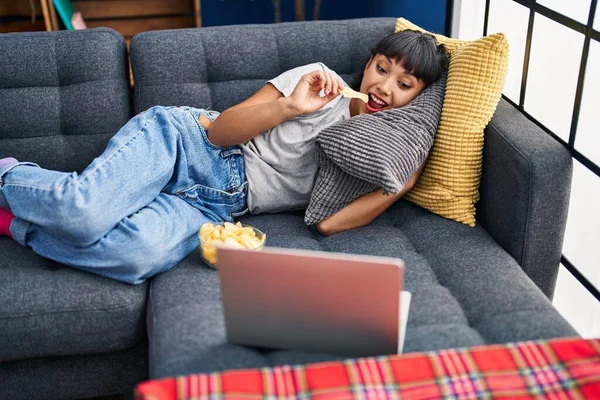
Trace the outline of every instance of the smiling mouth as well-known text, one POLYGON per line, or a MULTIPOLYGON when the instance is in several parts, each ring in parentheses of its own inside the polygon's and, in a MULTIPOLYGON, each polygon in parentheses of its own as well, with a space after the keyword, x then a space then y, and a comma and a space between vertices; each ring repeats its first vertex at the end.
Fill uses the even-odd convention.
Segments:
POLYGON ((369 100, 367 104, 366 102, 366 106, 367 110, 373 112, 381 110, 387 107, 388 107, 388 103, 387 103, 377 96, 373 94, 369 93, 369 100))

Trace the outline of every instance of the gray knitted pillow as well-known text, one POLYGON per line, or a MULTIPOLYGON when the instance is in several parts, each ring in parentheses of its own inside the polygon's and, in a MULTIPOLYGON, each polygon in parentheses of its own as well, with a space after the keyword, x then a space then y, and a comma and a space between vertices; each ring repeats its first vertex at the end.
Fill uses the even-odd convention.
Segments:
POLYGON ((317 159, 320 166, 305 217, 305 224, 311 225, 321 221, 338 211, 360 196, 380 188, 391 193, 398 193, 426 158, 433 143, 444 99, 446 80, 445 75, 437 81, 429 86, 410 103, 404 107, 371 114, 361 114, 325 129, 317 135, 317 159))

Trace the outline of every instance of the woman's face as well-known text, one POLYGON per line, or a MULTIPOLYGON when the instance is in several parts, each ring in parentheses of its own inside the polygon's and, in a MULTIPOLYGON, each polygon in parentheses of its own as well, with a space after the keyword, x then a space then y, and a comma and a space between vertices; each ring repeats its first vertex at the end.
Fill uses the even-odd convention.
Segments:
POLYGON ((425 87, 425 83, 421 80, 412 75, 410 71, 405 70, 401 64, 383 55, 378 54, 370 59, 365 68, 360 91, 369 95, 369 99, 368 104, 358 100, 357 110, 356 114, 369 113, 401 107, 407 104, 417 96, 425 87))

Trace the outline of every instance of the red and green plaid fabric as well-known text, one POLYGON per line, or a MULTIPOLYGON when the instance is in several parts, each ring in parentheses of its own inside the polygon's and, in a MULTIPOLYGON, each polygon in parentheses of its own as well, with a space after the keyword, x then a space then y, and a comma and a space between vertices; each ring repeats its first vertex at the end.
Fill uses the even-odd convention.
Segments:
POLYGON ((218 373, 190 375, 140 383, 136 389, 136 398, 140 400, 175 399, 206 400, 227 399, 238 400, 263 399, 274 400, 307 399, 329 400, 346 399, 530 399, 600 399, 600 339, 586 340, 579 338, 514 343, 399 355, 312 364, 301 366, 287 366, 247 370, 235 370, 218 373))

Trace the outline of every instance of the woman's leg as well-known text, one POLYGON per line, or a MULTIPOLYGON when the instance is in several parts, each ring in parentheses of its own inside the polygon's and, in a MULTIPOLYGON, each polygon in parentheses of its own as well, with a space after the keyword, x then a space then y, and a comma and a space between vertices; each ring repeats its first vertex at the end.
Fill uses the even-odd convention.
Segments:
POLYGON ((199 245, 198 234, 200 226, 206 222, 212 222, 201 211, 175 195, 161 193, 154 201, 134 214, 121 220, 107 235, 88 247, 80 247, 67 244, 49 234, 43 229, 16 219, 10 227, 15 240, 30 247, 38 254, 66 265, 131 284, 140 283, 146 279, 174 266, 199 245))
POLYGON ((0 190, 14 215, 18 218, 32 223, 62 241, 77 246, 87 246, 97 241, 113 228, 120 221, 153 201, 161 191, 169 191, 169 185, 177 178, 176 170, 187 171, 187 158, 184 153, 182 135, 189 128, 164 107, 154 107, 130 120, 110 141, 102 155, 95 159, 81 174, 60 172, 43 169, 32 163, 13 163, 0 168, 0 190))

